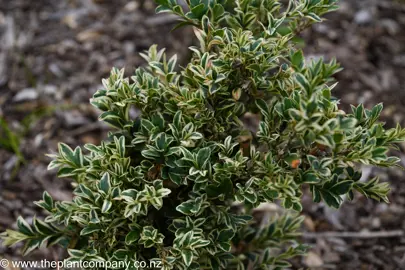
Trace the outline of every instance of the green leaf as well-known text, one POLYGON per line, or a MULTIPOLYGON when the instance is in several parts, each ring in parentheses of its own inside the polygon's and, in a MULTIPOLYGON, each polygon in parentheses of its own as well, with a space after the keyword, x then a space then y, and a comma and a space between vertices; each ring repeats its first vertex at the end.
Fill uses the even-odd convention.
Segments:
POLYGON ((224 7, 222 5, 218 4, 216 4, 213 9, 212 11, 213 17, 217 20, 223 16, 225 12, 224 7))
POLYGON ((138 230, 134 230, 130 232, 126 235, 125 240, 126 245, 130 245, 136 241, 140 238, 141 232, 138 230))
POLYGON ((192 251, 187 249, 183 249, 181 252, 182 257, 184 262, 186 266, 190 266, 193 260, 193 255, 192 251))
POLYGON ((181 21, 181 22, 175 25, 171 30, 172 32, 176 30, 185 26, 192 25, 194 25, 194 23, 190 21, 181 21))
POLYGON ((93 209, 90 212, 89 218, 89 222, 92 223, 100 223, 100 220, 99 220, 97 212, 93 209))
POLYGON ((51 208, 53 208, 54 205, 53 200, 49 193, 46 191, 44 191, 43 196, 43 201, 51 208))
POLYGON ((52 211, 54 207, 54 203, 52 198, 47 191, 44 191, 43 195, 43 199, 40 201, 34 202, 36 205, 48 211, 48 212, 52 212, 52 211))
POLYGON ((300 73, 297 73, 296 76, 296 80, 298 83, 305 91, 308 96, 311 96, 312 92, 312 89, 309 82, 308 81, 305 77, 305 76, 300 73))
POLYGON ((108 172, 104 173, 100 181, 99 186, 100 190, 102 190, 105 194, 109 194, 110 188, 111 190, 110 176, 108 172))
POLYGON ((76 249, 68 249, 68 253, 71 257, 76 258, 81 258, 85 256, 85 251, 80 250, 76 249))
POLYGON ((334 185, 329 189, 331 193, 339 195, 347 194, 352 188, 354 182, 350 180, 345 180, 347 181, 341 181, 334 185))
POLYGON ((341 118, 340 124, 340 128, 344 130, 349 130, 353 129, 356 125, 357 124, 357 120, 354 118, 343 118, 342 120, 341 118))
POLYGON ((31 228, 29 224, 20 216, 19 216, 17 220, 17 226, 20 232, 21 232, 26 235, 33 236, 34 234, 34 233, 31 228))
POLYGON ((93 233, 96 232, 100 231, 100 227, 96 225, 92 224, 90 224, 90 225, 84 228, 80 231, 80 235, 88 235, 93 233))
POLYGON ((233 190, 233 184, 230 178, 227 177, 223 179, 222 180, 219 185, 211 184, 207 186, 206 191, 207 195, 211 198, 215 198, 220 196, 222 195, 227 196, 231 194, 233 190))
POLYGON ((257 195, 252 191, 250 192, 245 191, 243 195, 244 198, 249 202, 253 204, 256 203, 257 199, 257 195))
POLYGON ((192 8, 191 7, 191 11, 195 17, 195 18, 200 19, 201 19, 204 14, 205 14, 207 9, 206 8, 204 4, 205 3, 202 3, 198 5, 192 8))
POLYGON ((304 173, 303 179, 303 183, 311 183, 311 184, 319 182, 319 180, 317 176, 315 175, 317 174, 311 173, 306 173, 305 175, 304 173))
POLYGON ((301 111, 294 109, 289 109, 288 111, 290 118, 298 122, 302 120, 303 116, 301 112, 301 111))
POLYGON ((75 159, 77 158, 76 157, 73 150, 66 144, 62 143, 59 143, 58 146, 59 150, 59 154, 65 159, 69 161, 73 164, 77 165, 80 161, 75 159))
POLYGON ((269 119, 270 117, 270 110, 267 104, 264 100, 260 99, 259 99, 257 100, 256 101, 256 105, 260 110, 262 114, 265 118, 265 119, 269 119))
POLYGON ((99 118, 100 118, 100 120, 104 121, 114 127, 120 129, 124 126, 122 118, 115 112, 109 111, 102 113, 99 118))
POLYGON ((80 191, 80 193, 77 193, 78 195, 88 199, 92 201, 94 200, 94 195, 92 191, 86 186, 84 184, 80 184, 78 187, 78 188, 80 191))
POLYGON ((220 249, 226 252, 230 252, 231 248, 231 244, 227 242, 220 242, 217 244, 220 249))
POLYGON ((220 231, 218 236, 217 239, 220 242, 230 242, 234 236, 235 234, 235 232, 231 229, 227 229, 220 231))
POLYGON ((126 137, 122 136, 118 139, 117 137, 114 137, 114 139, 116 146, 117 151, 120 157, 125 157, 125 138, 126 137))
POLYGON ((178 110, 174 116, 173 120, 173 124, 176 128, 180 129, 181 125, 182 115, 182 111, 179 110, 179 112, 178 110))
POLYGON ((54 234, 56 232, 54 228, 53 228, 49 225, 41 220, 38 219, 34 217, 33 222, 33 226, 37 232, 41 234, 46 236, 54 234))
POLYGON ((76 176, 78 174, 74 171, 77 169, 73 168, 65 167, 64 168, 60 168, 58 171, 57 175, 59 178, 70 177, 76 176))
POLYGON ((34 250, 40 247, 42 240, 40 239, 29 239, 26 243, 23 249, 23 256, 27 255, 28 254, 34 250))
POLYGON ((304 58, 302 50, 297 50, 291 57, 291 64, 295 67, 301 69, 303 66, 304 62, 304 58))
POLYGON ((375 158, 382 158, 382 159, 386 158, 386 153, 388 152, 388 148, 384 147, 378 147, 374 149, 373 149, 371 153, 372 153, 372 157, 375 158))
POLYGON ((312 20, 316 22, 322 22, 322 19, 316 14, 311 12, 311 14, 310 12, 307 16, 306 14, 306 17, 311 19, 312 20))
POLYGON ((190 243, 190 246, 194 249, 200 248, 206 246, 208 246, 211 242, 208 240, 200 239, 198 239, 190 243))
POLYGON ((187 231, 189 232, 185 233, 179 242, 180 244, 180 246, 184 247, 188 247, 190 245, 191 241, 192 237, 193 239, 194 232, 192 231, 187 231))
POLYGON ((292 207, 295 211, 300 212, 302 212, 303 208, 301 203, 299 202, 293 202, 293 206, 292 207))
POLYGON ((197 154, 197 158, 196 160, 199 167, 201 169, 205 168, 205 166, 209 160, 211 153, 210 149, 207 147, 199 150, 197 154))
POLYGON ((203 195, 202 197, 199 197, 195 199, 191 199, 184 202, 183 202, 176 207, 176 210, 186 215, 193 215, 199 212, 201 209, 203 205, 203 203, 206 199, 206 196, 203 195))
POLYGON ((321 194, 323 199, 327 205, 336 209, 339 208, 341 200, 341 198, 337 195, 335 195, 330 192, 325 190, 321 190, 321 194))
POLYGON ((127 261, 128 259, 129 251, 124 249, 119 249, 115 251, 114 250, 113 257, 113 258, 117 259, 119 261, 127 261))
POLYGON ((184 182, 181 175, 175 173, 171 173, 170 171, 169 176, 170 180, 176 184, 178 185, 185 184, 186 184, 185 180, 184 182))
POLYGON ((102 213, 106 213, 110 210, 112 206, 112 202, 108 200, 104 200, 101 210, 102 213))

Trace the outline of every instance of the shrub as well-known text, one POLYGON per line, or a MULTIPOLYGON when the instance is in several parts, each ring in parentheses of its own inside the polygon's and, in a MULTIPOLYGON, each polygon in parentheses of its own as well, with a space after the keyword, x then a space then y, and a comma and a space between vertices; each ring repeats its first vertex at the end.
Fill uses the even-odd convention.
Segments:
POLYGON ((301 51, 295 48, 294 39, 304 28, 322 20, 320 16, 337 8, 334 0, 310 0, 288 1, 266 0, 188 0, 188 12, 174 0, 158 0, 157 12, 172 12, 182 20, 178 26, 193 25, 200 46, 190 48, 193 54, 188 65, 176 72, 176 56, 169 58, 154 45, 143 56, 148 64, 146 68, 138 68, 131 78, 124 77, 124 70, 113 69, 109 78, 102 81, 105 88, 95 93, 90 103, 102 111, 99 119, 116 128, 101 145, 85 144, 85 154, 79 146, 73 150, 62 142, 48 169, 59 168, 58 176, 74 179, 74 197, 72 201, 55 202, 47 192, 36 204, 50 213, 44 221, 34 218, 30 225, 21 217, 17 221, 18 231, 7 230, 3 235, 6 246, 25 240, 24 254, 44 245, 60 244, 69 251, 69 260, 158 260, 164 269, 280 269, 288 266, 288 258, 305 253, 305 246, 296 243, 297 234, 302 218, 294 213, 302 210, 300 199, 305 188, 312 193, 313 200, 338 209, 346 193, 351 200, 355 190, 372 199, 387 201, 388 185, 375 178, 367 182, 360 182, 361 173, 358 164, 369 164, 387 167, 395 166, 400 159, 387 155, 387 150, 405 139, 405 131, 400 126, 386 130, 378 120, 382 107, 381 103, 369 110, 362 105, 352 106, 352 113, 346 113, 338 108, 339 101, 330 94, 336 84, 332 76, 341 69, 335 60, 325 63, 323 59, 306 61, 301 51), (252 218, 252 212, 262 202, 280 202, 283 207, 293 212, 266 220, 252 218), (260 115, 260 122, 256 128, 248 128, 242 119, 249 114, 260 115), (137 118, 130 115, 133 109, 141 112, 137 118))

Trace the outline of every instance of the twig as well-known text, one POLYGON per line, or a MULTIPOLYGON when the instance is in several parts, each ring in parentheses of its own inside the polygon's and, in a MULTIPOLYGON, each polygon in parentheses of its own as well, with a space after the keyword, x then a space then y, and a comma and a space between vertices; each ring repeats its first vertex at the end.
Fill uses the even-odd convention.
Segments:
POLYGON ((145 20, 146 25, 151 26, 158 26, 170 24, 174 23, 179 22, 179 17, 175 15, 171 14, 164 14, 162 15, 157 15, 149 18, 145 20))
POLYGON ((303 233, 302 236, 304 238, 311 238, 309 239, 318 238, 354 238, 363 239, 384 238, 399 237, 404 235, 404 232, 401 230, 394 230, 390 231, 375 231, 369 232, 371 231, 353 232, 331 232, 309 233, 303 233))
POLYGON ((328 264, 323 264, 319 266, 311 266, 311 269, 336 269, 336 265, 328 264))
POLYGON ((66 135, 69 137, 72 137, 81 135, 85 133, 86 133, 99 129, 103 129, 103 125, 98 122, 95 122, 93 123, 81 126, 78 128, 69 132, 68 131, 66 135))

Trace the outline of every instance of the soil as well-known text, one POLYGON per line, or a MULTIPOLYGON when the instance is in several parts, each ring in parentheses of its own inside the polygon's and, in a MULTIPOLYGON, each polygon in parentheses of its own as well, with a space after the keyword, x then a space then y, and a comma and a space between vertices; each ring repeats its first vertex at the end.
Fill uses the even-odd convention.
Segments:
MULTIPOLYGON (((4 119, 12 132, 11 137, 0 133, 0 139, 14 137, 21 152, 22 159, 8 148, 0 145, 0 232, 10 227, 15 228, 15 220, 20 214, 29 221, 35 215, 44 216, 32 202, 40 199, 45 188, 55 199, 64 200, 71 198, 69 180, 57 179, 54 171, 45 170, 49 161, 45 154, 55 152, 57 141, 63 141, 74 147, 88 142, 98 143, 105 135, 109 128, 97 122, 98 112, 87 103, 94 92, 101 87, 101 78, 107 77, 111 67, 125 68, 127 75, 131 74, 135 67, 145 64, 138 54, 154 43, 166 48, 169 55, 177 53, 182 64, 190 54, 184 49, 194 43, 192 30, 187 28, 171 32, 174 22, 170 16, 154 14, 154 7, 150 1, 106 0, 12 0, 0 0, 0 119, 4 119)), ((405 7, 404 0, 341 0, 340 10, 327 16, 327 20, 302 33, 306 55, 315 58, 323 57, 329 59, 336 57, 344 69, 337 77, 339 83, 334 94, 341 99, 341 106, 346 110, 350 110, 349 104, 363 103, 369 108, 380 101, 384 103, 383 117, 387 127, 393 127, 397 123, 405 124, 405 7)), ((332 210, 321 204, 313 204, 308 196, 304 198, 305 219, 303 241, 314 247, 307 257, 293 261, 293 268, 307 267, 317 269, 405 269, 405 236, 388 237, 391 231, 402 233, 405 228, 405 175, 402 170, 364 167, 364 179, 376 176, 391 183, 390 204, 378 203, 357 195, 354 201, 345 203, 340 210, 332 210), (373 231, 389 233, 374 239, 373 231), (359 235, 344 236, 342 232, 359 232, 359 235), (322 236, 321 232, 335 232, 335 235, 322 236)), ((56 249, 36 251, 25 260, 58 259, 63 255, 56 249)), ((0 247, 0 256, 15 260, 22 258, 17 246, 10 248, 0 247)), ((405 145, 401 145, 396 155, 403 156, 405 145)))

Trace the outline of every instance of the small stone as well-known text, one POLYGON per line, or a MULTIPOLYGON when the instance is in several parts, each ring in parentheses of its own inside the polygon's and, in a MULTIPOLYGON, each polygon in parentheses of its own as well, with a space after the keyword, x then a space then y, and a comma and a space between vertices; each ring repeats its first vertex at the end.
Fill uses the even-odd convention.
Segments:
POLYGON ((37 214, 33 209, 25 207, 23 207, 22 210, 22 214, 25 216, 35 216, 33 215, 37 214))
POLYGON ((304 262, 306 266, 311 267, 319 267, 323 265, 323 261, 319 255, 317 253, 310 251, 304 259, 304 262))
POLYGON ((43 89, 43 93, 49 95, 56 95, 56 94, 58 90, 58 88, 54 85, 44 85, 43 89))
POLYGON ((388 211, 389 206, 386 204, 379 204, 376 206, 375 213, 377 214, 381 214, 386 212, 387 211, 388 211))
POLYGON ((89 119, 88 119, 81 114, 82 113, 77 110, 72 111, 66 112, 63 115, 65 122, 64 122, 66 126, 70 128, 72 127, 84 125, 89 123, 89 119))
POLYGON ((51 63, 49 66, 49 70, 55 75, 60 78, 64 76, 64 73, 59 66, 55 63, 51 63))
POLYGON ((38 93, 35 88, 26 88, 19 92, 14 96, 13 101, 18 102, 23 101, 34 100, 38 98, 38 93))
POLYGON ((71 14, 67 14, 64 18, 63 16, 62 22, 70 28, 72 29, 76 29, 78 27, 78 23, 77 18, 73 15, 75 14, 69 13, 71 14))
POLYGON ((128 12, 132 12, 136 10, 139 6, 138 2, 136 1, 131 1, 127 3, 124 7, 124 11, 128 12))
POLYGON ((12 210, 21 209, 23 207, 23 203, 19 200, 5 200, 4 199, 3 204, 7 209, 12 210))
POLYGON ((82 136, 81 135, 80 139, 83 144, 91 143, 92 144, 96 144, 100 143, 100 140, 99 140, 94 137, 95 136, 91 134, 87 134, 82 136))
POLYGON ((398 34, 401 28, 398 23, 394 20, 390 19, 384 19, 380 21, 381 26, 391 35, 395 35, 398 34))
POLYGON ((330 263, 338 263, 340 260, 341 259, 338 253, 336 252, 327 252, 323 257, 325 261, 325 262, 330 263))
POLYGON ((366 10, 361 10, 355 14, 354 20, 357 24, 361 25, 366 24, 368 24, 372 22, 372 15, 370 11, 366 10))
POLYGON ((371 226, 373 229, 377 229, 381 227, 381 221, 378 217, 374 217, 371 222, 371 226))
POLYGON ((13 192, 6 190, 4 190, 1 195, 2 195, 3 198, 7 200, 15 200, 17 198, 17 194, 13 192))
POLYGON ((134 53, 136 48, 134 43, 132 42, 127 41, 123 43, 123 49, 125 53, 125 54, 130 55, 132 55, 134 53))
POLYGON ((40 133, 36 135, 34 139, 34 146, 37 147, 41 146, 42 142, 43 142, 44 136, 42 133, 40 133))
POLYGON ((98 40, 102 35, 101 32, 95 29, 88 29, 90 30, 85 30, 79 33, 76 37, 79 42, 86 42, 98 40))
POLYGON ((335 248, 340 248, 347 249, 347 244, 344 239, 335 237, 330 237, 332 238, 328 238, 328 243, 332 244, 334 250, 338 250, 335 248))
POLYGON ((307 216, 305 216, 304 223, 304 225, 307 230, 311 232, 314 232, 316 228, 315 224, 311 217, 307 216))
POLYGON ((3 163, 3 168, 6 172, 7 171, 11 170, 15 166, 18 161, 18 157, 15 155, 13 155, 4 165, 3 163))

